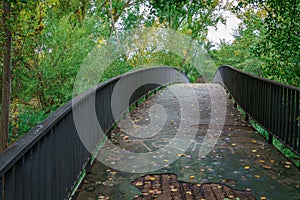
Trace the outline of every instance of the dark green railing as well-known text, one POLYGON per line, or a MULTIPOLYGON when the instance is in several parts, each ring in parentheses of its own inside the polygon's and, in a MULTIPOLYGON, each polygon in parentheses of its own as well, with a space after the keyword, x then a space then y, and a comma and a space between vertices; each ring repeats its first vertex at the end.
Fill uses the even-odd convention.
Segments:
POLYGON ((268 138, 270 143, 271 143, 274 137, 278 139, 298 155, 300 155, 300 103, 299 99, 300 93, 300 88, 295 87, 258 77, 241 71, 229 66, 222 66, 217 71, 213 82, 222 84, 227 89, 234 99, 248 115, 262 127, 269 132, 270 137, 268 138))
POLYGON ((100 84, 95 88, 80 95, 60 108, 53 114, 0 154, 0 199, 11 200, 55 200, 67 198, 71 193, 78 178, 80 173, 86 166, 92 154, 86 148, 77 132, 73 116, 74 112, 81 110, 83 115, 77 115, 77 120, 80 120, 81 125, 85 135, 89 140, 88 148, 96 149, 102 139, 115 121, 114 116, 123 114, 128 108, 132 104, 144 95, 158 87, 177 82, 189 82, 188 78, 180 71, 175 68, 169 67, 157 67, 136 71, 119 76, 100 84), (119 113, 112 114, 111 105, 111 97, 113 93, 114 87, 122 79, 120 91, 122 91, 118 97, 119 101, 116 108, 119 113), (101 126, 101 130, 91 122, 89 112, 91 104, 95 104, 95 110, 98 122, 101 126), (128 93, 132 94, 129 102, 122 102, 123 98, 122 94, 128 96, 128 93), (142 85, 137 85, 146 80, 148 84, 142 85), (130 88, 138 88, 134 91, 130 91, 130 88))

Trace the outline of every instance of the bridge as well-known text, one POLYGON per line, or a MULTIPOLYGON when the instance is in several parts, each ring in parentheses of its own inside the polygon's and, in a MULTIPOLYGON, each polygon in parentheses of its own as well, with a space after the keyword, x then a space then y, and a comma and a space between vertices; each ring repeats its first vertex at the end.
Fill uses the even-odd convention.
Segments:
POLYGON ((296 154, 300 156, 300 113, 299 88, 286 85, 254 76, 228 66, 222 66, 217 70, 212 84, 190 84, 186 75, 176 68, 168 67, 149 68, 128 73, 109 80, 77 96, 0 154, 1 199, 155 199, 300 199, 300 174, 298 169, 274 147, 273 143, 279 141, 296 154), (253 128, 253 124, 262 128, 267 132, 264 138, 253 128))

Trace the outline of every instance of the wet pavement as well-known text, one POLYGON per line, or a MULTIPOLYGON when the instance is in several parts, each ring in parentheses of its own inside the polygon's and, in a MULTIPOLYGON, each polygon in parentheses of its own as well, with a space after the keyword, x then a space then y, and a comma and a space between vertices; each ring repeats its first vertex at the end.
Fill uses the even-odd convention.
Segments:
POLYGON ((233 107, 233 103, 229 101, 223 88, 219 85, 207 84, 182 84, 169 87, 161 91, 132 111, 119 123, 117 128, 112 132, 112 136, 103 146, 95 163, 78 191, 76 200, 99 199, 186 199, 190 195, 195 199, 234 199, 238 197, 245 200, 244 196, 232 195, 237 190, 250 196, 254 195, 256 199, 300 199, 300 174, 298 170, 271 145, 270 145, 244 120, 242 115, 233 107), (171 185, 165 189, 161 184, 157 189, 149 188, 146 192, 144 188, 140 188, 146 183, 137 181, 144 177, 153 177, 152 181, 167 175, 175 176, 178 181, 190 185, 202 187, 206 184, 214 184, 209 187, 219 189, 226 188, 223 196, 209 195, 210 191, 197 196, 192 190, 184 190, 171 185), (181 190, 184 195, 180 198, 170 195, 162 197, 167 189, 177 191, 181 190))

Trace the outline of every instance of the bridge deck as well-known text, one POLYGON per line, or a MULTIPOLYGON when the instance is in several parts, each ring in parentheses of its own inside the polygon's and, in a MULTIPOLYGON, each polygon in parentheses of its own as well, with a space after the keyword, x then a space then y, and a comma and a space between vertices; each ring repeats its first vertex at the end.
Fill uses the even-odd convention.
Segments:
POLYGON ((248 123, 244 121, 242 116, 225 97, 225 91, 218 85, 206 85, 202 84, 186 85, 181 84, 166 89, 153 96, 130 113, 131 117, 127 117, 119 123, 119 127, 112 132, 112 137, 104 145, 96 162, 87 176, 77 195, 77 200, 96 199, 205 199, 265 199, 300 199, 300 172, 272 146, 267 143, 248 123), (198 97, 196 105, 193 94, 189 92, 192 88, 198 97))

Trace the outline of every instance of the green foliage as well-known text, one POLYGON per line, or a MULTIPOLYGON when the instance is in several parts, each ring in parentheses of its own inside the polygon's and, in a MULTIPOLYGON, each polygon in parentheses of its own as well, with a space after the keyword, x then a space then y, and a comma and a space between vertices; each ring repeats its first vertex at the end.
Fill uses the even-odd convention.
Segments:
POLYGON ((12 107, 16 107, 12 110, 11 122, 10 124, 9 143, 12 143, 29 131, 33 127, 34 127, 48 116, 45 112, 40 110, 41 109, 36 109, 34 105, 27 105, 15 103, 15 105, 13 102, 12 107))
POLYGON ((239 28, 238 33, 234 42, 232 45, 222 43, 220 51, 215 51, 211 53, 218 63, 229 64, 244 70, 266 78, 297 86, 300 86, 300 55, 299 51, 300 41, 299 33, 300 27, 300 15, 299 17, 300 4, 293 0, 289 0, 284 3, 276 0, 269 0, 265 1, 257 0, 247 0, 245 1, 239 1, 238 6, 232 9, 243 21, 243 22, 239 28))

